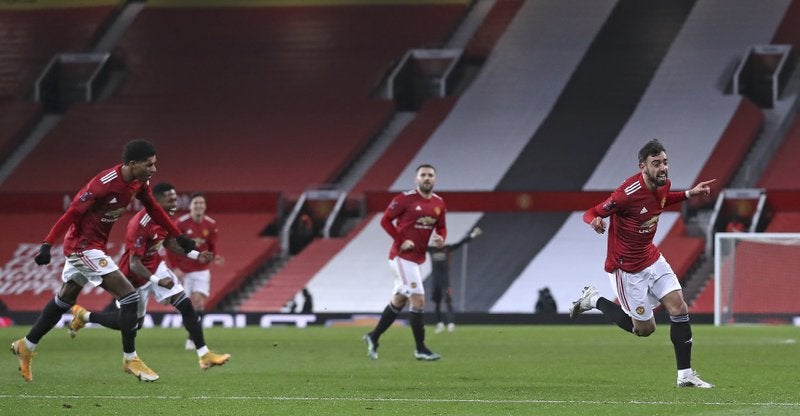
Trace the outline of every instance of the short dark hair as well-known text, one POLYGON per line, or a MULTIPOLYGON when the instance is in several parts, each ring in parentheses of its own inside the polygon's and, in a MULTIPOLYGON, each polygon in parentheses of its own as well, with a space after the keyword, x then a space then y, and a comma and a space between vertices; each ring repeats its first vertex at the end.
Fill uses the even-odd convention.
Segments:
POLYGON ((199 191, 197 192, 192 192, 194 193, 190 194, 189 201, 191 201, 197 197, 201 197, 205 200, 207 199, 205 193, 203 192, 199 192, 199 191))
POLYGON ((660 153, 665 151, 664 146, 660 143, 658 139, 653 139, 648 142, 639 150, 638 157, 639 163, 644 163, 649 156, 658 156, 660 153))
POLYGON ((125 145, 123 152, 123 163, 126 164, 132 161, 142 161, 147 159, 152 156, 156 155, 156 150, 153 144, 143 139, 137 139, 129 142, 125 145))
POLYGON ((434 170, 435 173, 436 171, 435 167, 430 164, 425 163, 427 164, 422 164, 417 167, 415 171, 415 172, 419 172, 420 169, 425 168, 429 168, 434 170))
POLYGON ((157 198, 161 197, 165 193, 175 189, 175 188, 172 184, 165 182, 160 182, 158 183, 152 187, 152 191, 153 195, 157 198))

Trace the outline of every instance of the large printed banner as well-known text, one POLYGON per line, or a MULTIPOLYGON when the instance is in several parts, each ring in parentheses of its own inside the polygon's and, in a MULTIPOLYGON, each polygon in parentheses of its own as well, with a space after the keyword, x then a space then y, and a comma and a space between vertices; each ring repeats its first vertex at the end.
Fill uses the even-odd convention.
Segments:
MULTIPOLYGON (((51 264, 44 266, 36 265, 33 259, 38 252, 42 240, 59 217, 60 212, 46 213, 3 213, 0 217, 0 229, 2 233, 0 240, 0 298, 10 310, 25 311, 38 311, 55 296, 62 283, 61 276, 65 260, 61 243, 51 248, 51 264)), ((113 299, 100 288, 86 288, 79 298, 80 304, 91 308, 102 309, 113 299)), ((120 223, 115 226, 111 235, 108 253, 116 260, 120 258, 125 225, 133 213, 126 213, 119 219, 120 223)))

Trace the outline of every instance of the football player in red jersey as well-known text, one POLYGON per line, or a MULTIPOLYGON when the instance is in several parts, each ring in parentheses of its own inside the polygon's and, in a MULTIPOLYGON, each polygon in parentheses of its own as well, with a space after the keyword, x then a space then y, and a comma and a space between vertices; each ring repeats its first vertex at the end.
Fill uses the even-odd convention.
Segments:
POLYGON ((604 218, 611 217, 608 228, 607 253, 605 268, 620 304, 600 296, 596 288, 589 286, 584 289, 580 298, 574 303, 570 315, 574 318, 582 312, 597 308, 624 330, 643 337, 649 336, 657 329, 652 309, 661 304, 669 315, 671 323, 670 335, 674 348, 678 372, 677 387, 712 388, 712 384, 703 381, 691 367, 692 334, 688 310, 678 278, 653 242, 659 217, 665 206, 680 202, 698 195, 709 195, 711 180, 701 182, 691 189, 681 192, 670 191, 670 181, 668 177, 668 160, 664 146, 657 140, 652 140, 641 148, 638 155, 640 171, 626 180, 603 202, 584 212, 584 220, 597 234, 602 234, 607 230, 604 218))
POLYGON ((395 320, 399 312, 409 303, 410 323, 416 346, 414 355, 419 360, 433 361, 439 359, 440 355, 429 350, 425 344, 425 332, 423 320, 424 302, 424 291, 420 267, 426 258, 426 251, 430 241, 434 246, 443 247, 446 236, 446 207, 442 198, 433 192, 436 179, 435 167, 424 163, 416 169, 416 189, 402 193, 394 197, 382 217, 381 224, 393 241, 389 255, 389 263, 395 278, 393 296, 374 329, 363 337, 368 347, 368 356, 373 359, 378 359, 377 351, 379 339, 395 320))
MULTIPOLYGON (((173 238, 169 238, 166 230, 155 222, 145 210, 140 210, 128 223, 125 239, 125 251, 118 266, 140 295, 137 314, 140 329, 147 311, 147 305, 151 294, 161 304, 170 304, 181 314, 184 326, 196 347, 200 368, 205 369, 225 364, 230 358, 230 354, 218 354, 209 350, 205 342, 202 326, 190 300, 175 275, 169 268, 159 252, 162 247, 196 262, 207 264, 215 258, 212 252, 194 250, 186 254, 173 238)), ((68 326, 71 336, 75 337, 78 331, 88 322, 96 323, 112 329, 120 330, 118 314, 113 312, 91 312, 76 304, 72 309, 73 319, 68 326)), ((153 195, 161 207, 172 216, 177 209, 177 194, 173 185, 163 182, 155 185, 152 189, 153 195)))
POLYGON ((139 295, 106 252, 109 234, 112 228, 134 197, 140 200, 153 219, 167 230, 187 253, 195 248, 194 241, 184 236, 154 199, 149 186, 149 180, 156 171, 156 150, 152 144, 144 140, 134 140, 126 144, 123 151, 123 163, 102 171, 88 182, 76 195, 67 210, 51 229, 34 260, 39 265, 50 264, 50 248, 66 232, 63 246, 66 260, 62 274, 63 285, 54 299, 47 304, 26 337, 12 343, 12 352, 18 356, 20 371, 26 381, 32 381, 31 363, 36 346, 44 335, 52 329, 60 319, 76 302, 78 295, 86 284, 102 287, 116 298, 121 306, 119 319, 121 328, 123 349, 123 370, 145 381, 154 381, 159 378, 138 356, 135 349, 137 322, 136 314, 139 295))
MULTIPOLYGON (((206 214, 207 204, 205 194, 196 191, 190 197, 189 213, 183 215, 175 220, 176 226, 186 235, 193 239, 196 243, 198 250, 211 252, 217 264, 221 264, 224 260, 217 252, 216 244, 218 237, 218 230, 216 221, 206 214)), ((186 292, 189 296, 200 319, 205 309, 205 302, 210 293, 210 265, 194 261, 188 258, 169 251, 167 257, 169 265, 182 282, 186 292)), ((184 345, 187 350, 197 349, 190 337, 184 345)))

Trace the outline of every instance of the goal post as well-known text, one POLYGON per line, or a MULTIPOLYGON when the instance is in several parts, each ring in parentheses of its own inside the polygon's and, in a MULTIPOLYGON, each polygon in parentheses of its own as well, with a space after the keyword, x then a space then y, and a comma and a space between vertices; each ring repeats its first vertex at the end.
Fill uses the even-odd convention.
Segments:
POLYGON ((800 233, 738 233, 716 233, 714 239, 714 326, 737 323, 800 323, 800 233))

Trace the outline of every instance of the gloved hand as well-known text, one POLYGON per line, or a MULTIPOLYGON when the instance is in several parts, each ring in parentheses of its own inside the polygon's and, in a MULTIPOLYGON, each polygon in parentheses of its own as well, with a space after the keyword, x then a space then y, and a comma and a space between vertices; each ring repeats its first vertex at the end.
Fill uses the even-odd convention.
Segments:
POLYGON ((37 265, 46 265, 50 263, 51 259, 51 255, 50 251, 51 249, 51 245, 47 243, 43 243, 39 249, 39 253, 35 256, 34 260, 37 265))
POLYGON ((188 238, 187 236, 182 234, 176 238, 176 241, 183 249, 185 253, 188 253, 196 248, 196 242, 192 239, 188 238))

